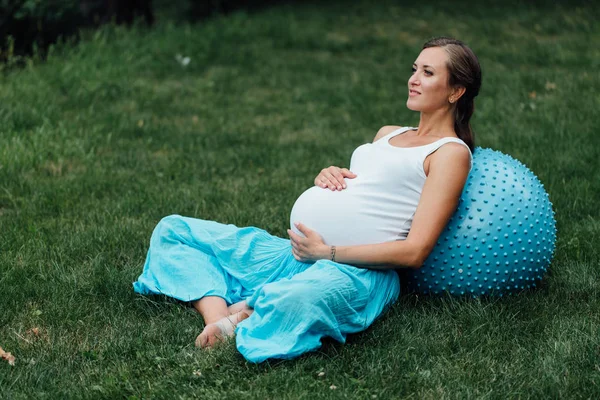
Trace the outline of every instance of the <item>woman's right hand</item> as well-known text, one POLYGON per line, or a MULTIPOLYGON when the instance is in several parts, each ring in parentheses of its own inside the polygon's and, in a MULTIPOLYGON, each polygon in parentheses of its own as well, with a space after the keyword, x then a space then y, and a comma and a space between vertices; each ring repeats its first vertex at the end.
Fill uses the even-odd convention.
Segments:
POLYGON ((334 166, 329 166, 331 167, 324 168, 314 180, 315 185, 324 188, 328 188, 333 191, 337 190, 341 190, 346 188, 346 184, 343 178, 347 178, 354 179, 357 175, 345 168, 341 168, 334 166))

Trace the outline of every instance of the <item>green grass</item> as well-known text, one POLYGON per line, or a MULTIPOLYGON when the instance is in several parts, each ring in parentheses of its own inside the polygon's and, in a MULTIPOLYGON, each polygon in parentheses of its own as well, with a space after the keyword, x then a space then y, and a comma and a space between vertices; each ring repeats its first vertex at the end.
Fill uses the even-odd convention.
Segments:
POLYGON ((360 2, 304 3, 276 6, 251 14, 240 12, 193 25, 162 20, 153 30, 109 28, 87 33, 78 45, 57 46, 46 63, 31 62, 23 69, 0 76, 0 346, 16 356, 16 366, 0 361, 0 398, 271 398, 275 399, 320 398, 600 398, 600 192, 600 142, 597 117, 600 106, 600 29, 598 8, 585 2, 561 6, 538 1, 527 6, 499 1, 484 5, 450 2, 360 2), (479 56, 485 74, 473 124, 479 145, 509 153, 531 168, 545 185, 556 212, 558 235, 556 255, 540 289, 504 299, 435 299, 407 294, 366 332, 351 336, 345 346, 328 340, 319 351, 295 360, 248 364, 230 343, 212 352, 195 350, 192 342, 203 326, 200 317, 188 307, 164 298, 146 298, 134 294, 131 284, 140 272, 152 229, 161 217, 175 213, 244 226, 252 224, 284 237, 292 204, 324 165, 348 165, 352 149, 372 139, 382 124, 417 125, 419 116, 404 107, 410 67, 426 38, 447 33, 468 42, 479 56), (175 61, 177 54, 192 58, 187 68, 175 61))

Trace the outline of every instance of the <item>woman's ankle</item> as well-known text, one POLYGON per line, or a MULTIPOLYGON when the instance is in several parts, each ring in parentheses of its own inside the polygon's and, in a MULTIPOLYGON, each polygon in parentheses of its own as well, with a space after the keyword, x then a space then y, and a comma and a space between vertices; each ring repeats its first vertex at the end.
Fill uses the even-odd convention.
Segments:
POLYGON ((205 317, 204 320, 205 325, 213 324, 220 320, 229 316, 229 314, 228 313, 218 314, 214 314, 214 313, 209 316, 210 317, 205 317))
POLYGON ((250 316, 253 312, 253 310, 248 308, 237 312, 237 313, 230 315, 231 320, 235 322, 236 325, 242 321, 250 317, 250 316))
POLYGON ((220 297, 214 296, 207 296, 203 298, 196 301, 192 302, 193 307, 201 314, 203 318, 206 325, 213 323, 229 315, 227 305, 224 299, 220 297))

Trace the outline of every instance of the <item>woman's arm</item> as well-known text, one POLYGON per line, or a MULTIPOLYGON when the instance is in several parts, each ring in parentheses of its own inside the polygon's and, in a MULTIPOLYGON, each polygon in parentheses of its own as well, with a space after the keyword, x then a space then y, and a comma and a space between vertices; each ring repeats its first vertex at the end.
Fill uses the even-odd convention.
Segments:
MULTIPOLYGON (((457 207, 459 199, 470 170, 470 153, 464 146, 459 144, 449 143, 439 148, 430 158, 429 171, 409 233, 406 240, 369 245, 345 246, 336 246, 335 260, 338 262, 373 269, 385 269, 403 267, 419 268, 433 249, 439 236, 457 207)), ((317 233, 309 230, 300 224, 297 228, 305 234, 305 239, 288 230, 292 243, 294 256, 301 261, 311 261, 321 259, 330 259, 331 248, 323 243, 317 233)))
MULTIPOLYGON (((418 268, 422 263, 419 263, 419 248, 406 240, 400 241, 366 245, 342 246, 336 246, 335 261, 338 262, 373 269, 390 269, 404 267, 418 268)), ((300 261, 307 262, 323 259, 331 259, 331 246, 324 244, 318 233, 307 228, 301 224, 296 224, 296 227, 307 237, 303 238, 292 231, 288 230, 292 243, 292 252, 295 258, 300 261)))

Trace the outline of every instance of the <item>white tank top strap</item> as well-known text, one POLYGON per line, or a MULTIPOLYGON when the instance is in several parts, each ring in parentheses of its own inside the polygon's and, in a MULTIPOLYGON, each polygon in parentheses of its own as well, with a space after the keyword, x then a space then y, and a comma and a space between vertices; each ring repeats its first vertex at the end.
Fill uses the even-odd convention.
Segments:
POLYGON ((426 151, 424 155, 424 158, 431 154, 437 150, 445 144, 450 143, 456 143, 464 145, 468 150, 470 155, 471 163, 471 168, 473 163, 473 156, 471 150, 465 142, 458 138, 447 137, 436 141, 432 143, 426 147, 426 151))
POLYGON ((378 142, 380 142, 384 143, 390 139, 394 136, 401 134, 409 130, 416 129, 416 128, 408 126, 409 127, 402 127, 392 131, 378 140, 378 142))

